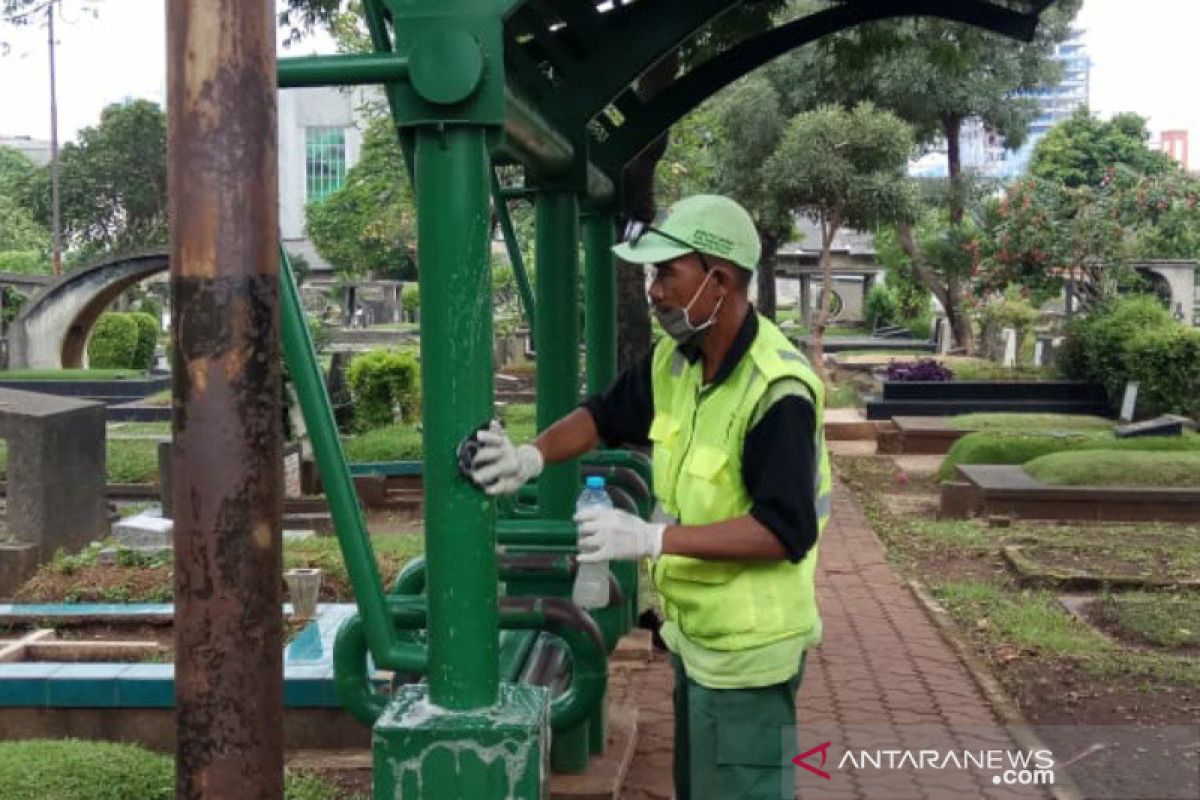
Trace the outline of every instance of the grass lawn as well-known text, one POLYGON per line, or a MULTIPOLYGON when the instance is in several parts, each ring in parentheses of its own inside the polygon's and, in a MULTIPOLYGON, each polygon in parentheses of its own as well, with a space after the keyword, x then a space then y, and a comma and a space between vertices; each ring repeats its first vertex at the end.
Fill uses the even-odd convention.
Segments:
MULTIPOLYGON (((106 441, 106 479, 108 483, 158 483, 157 441, 153 439, 125 439, 113 438, 106 441)), ((7 455, 7 443, 0 439, 0 477, 6 479, 7 455)))
POLYGON ((1110 593, 1103 596, 1091 606, 1091 616, 1113 630, 1116 635, 1153 646, 1172 648, 1200 646, 1200 597, 1192 595, 1181 595, 1164 602, 1161 594, 1138 592, 1110 593))
POLYGON ((423 456, 422 430, 413 425, 396 423, 391 425, 343 438, 343 448, 347 461, 352 463, 359 462, 393 461, 402 460, 420 460, 423 456))
POLYGON ((853 383, 847 381, 836 385, 832 389, 828 389, 826 395, 825 402, 826 408, 848 408, 857 406, 859 403, 859 396, 856 388, 853 383))
POLYGON ((1025 471, 1044 483, 1062 485, 1138 486, 1143 487, 1200 487, 1200 452, 1134 452, 1098 450, 1094 451, 1057 453, 1041 456, 1025 464, 1025 471))
POLYGON ((919 358, 930 358, 934 355, 928 351, 912 349, 889 350, 871 349, 863 349, 859 350, 841 350, 827 355, 843 363, 855 363, 847 359, 856 359, 860 361, 867 356, 873 364, 876 361, 907 360, 919 358))
POLYGON ((171 422, 110 422, 107 426, 107 434, 108 438, 158 436, 170 438, 171 434, 171 422))
POLYGON ((943 461, 939 475, 944 480, 954 479, 956 466, 960 464, 1024 464, 1038 457, 1058 452, 1107 450, 1126 452, 1200 452, 1200 435, 1188 432, 1179 437, 1141 437, 1118 439, 1109 431, 1092 431, 1071 432, 1038 431, 1026 432, 1004 431, 982 431, 968 434, 954 443, 943 461))
POLYGON ((1111 430, 1114 421, 1095 416, 1042 413, 973 413, 953 417, 950 422, 956 429, 968 431, 1068 431, 1111 430))
POLYGON ((66 381, 115 380, 146 377, 147 373, 141 370, 127 369, 59 369, 55 370, 45 369, 39 370, 31 369, 0 371, 0 380, 66 381))
POLYGON ((1017 381, 1058 379, 1058 371, 1052 367, 1036 367, 1028 366, 1006 367, 996 362, 981 358, 965 356, 944 356, 937 359, 945 366, 951 369, 956 380, 973 381, 1017 381))
MULTIPOLYGON (((1018 521, 1008 528, 991 528, 982 520, 935 520, 896 502, 902 494, 933 496, 936 478, 896 482, 897 467, 889 457, 835 457, 836 472, 851 489, 886 547, 888 560, 902 572, 920 578, 987 659, 1027 713, 1041 711, 1022 702, 1039 703, 1062 674, 1073 676, 1072 693, 1103 695, 1118 691, 1142 698, 1165 685, 1200 689, 1200 660, 1161 650, 1129 650, 1068 613, 1051 590, 1023 587, 1000 556, 1004 545, 1021 544, 1024 555, 1040 563, 1085 570, 1094 575, 1141 575, 1158 580, 1192 579, 1200 568, 1200 553, 1196 548, 1200 527, 1161 523, 1060 525, 1018 521)), ((1113 603, 1126 611, 1127 626, 1143 629, 1162 628, 1159 639, 1189 638, 1200 626, 1186 623, 1197 618, 1197 598, 1185 593, 1164 591, 1123 594, 1113 603), (1125 607, 1126 598, 1139 598, 1140 605, 1125 607)), ((1155 705, 1171 714, 1172 702, 1155 705)))
MULTIPOLYGON (((5 800, 168 800, 174 796, 175 765, 172 756, 155 753, 134 745, 109 742, 68 740, 28 740, 0 742, 0 782, 5 800)), ((358 795, 348 794, 314 776, 289 771, 285 777, 284 800, 350 800, 358 795)))
POLYGON ((172 403, 172 392, 169 388, 152 394, 141 400, 141 404, 150 406, 169 407, 172 403))

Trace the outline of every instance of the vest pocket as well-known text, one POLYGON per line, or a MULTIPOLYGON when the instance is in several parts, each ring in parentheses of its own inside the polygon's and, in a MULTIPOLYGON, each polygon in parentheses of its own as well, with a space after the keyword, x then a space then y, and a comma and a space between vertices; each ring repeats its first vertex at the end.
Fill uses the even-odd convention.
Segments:
POLYGON ((705 524, 722 521, 739 515, 733 511, 743 505, 740 501, 744 492, 739 476, 734 476, 730 464, 730 456, 721 449, 705 445, 694 445, 683 466, 675 494, 679 504, 681 520, 684 524, 705 524))

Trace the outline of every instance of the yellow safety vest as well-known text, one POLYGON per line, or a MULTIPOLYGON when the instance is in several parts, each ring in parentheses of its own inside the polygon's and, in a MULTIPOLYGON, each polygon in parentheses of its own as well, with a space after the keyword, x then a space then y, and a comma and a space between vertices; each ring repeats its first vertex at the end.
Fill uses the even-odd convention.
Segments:
MULTIPOLYGON (((773 382, 788 378, 799 379, 808 389, 814 404, 818 458, 816 497, 819 536, 828 522, 831 499, 831 471, 823 435, 824 386, 807 361, 769 320, 759 316, 757 334, 747 353, 722 384, 703 387, 703 360, 690 365, 668 337, 658 343, 653 357, 652 380, 655 413, 649 436, 653 443, 653 486, 663 509, 683 525, 705 525, 747 515, 753 504, 741 477, 743 444, 754 410, 773 382)), ((809 647, 821 639, 821 623, 815 597, 814 574, 818 551, 816 544, 799 563, 711 560, 664 554, 652 564, 651 577, 663 600, 664 613, 691 640, 709 649, 732 651, 749 649, 800 636, 809 647)))

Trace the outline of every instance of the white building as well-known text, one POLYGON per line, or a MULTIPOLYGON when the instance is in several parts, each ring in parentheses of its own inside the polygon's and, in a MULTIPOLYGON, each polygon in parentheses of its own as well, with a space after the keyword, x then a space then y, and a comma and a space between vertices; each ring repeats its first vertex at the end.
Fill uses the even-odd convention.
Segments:
POLYGON ((360 158, 363 130, 358 111, 364 101, 363 92, 330 87, 279 90, 278 99, 278 136, 280 223, 282 243, 289 253, 303 256, 314 272, 331 270, 330 264, 319 256, 305 232, 305 207, 309 201, 323 197, 341 187, 348 169, 360 158))
POLYGON ((49 163, 51 156, 50 142, 33 138, 28 136, 6 136, 0 135, 0 147, 9 147, 17 150, 36 164, 42 166, 49 163))

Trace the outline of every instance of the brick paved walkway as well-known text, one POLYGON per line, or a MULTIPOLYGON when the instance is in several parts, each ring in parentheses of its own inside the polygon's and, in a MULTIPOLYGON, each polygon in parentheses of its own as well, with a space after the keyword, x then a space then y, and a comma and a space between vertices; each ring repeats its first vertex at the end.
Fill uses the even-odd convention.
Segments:
MULTIPOLYGON (((901 749, 949 751, 1019 750, 995 718, 969 673, 937 632, 900 578, 886 562, 882 547, 846 489, 838 485, 831 522, 823 538, 818 589, 824 624, 824 644, 810 655, 798 702, 799 744, 803 751, 829 740, 828 780, 798 769, 798 798, 884 800, 1046 797, 1041 790, 999 787, 991 781, 998 770, 913 769, 836 768, 846 751, 901 749)), ((669 660, 657 652, 649 662, 613 666, 611 699, 640 709, 639 742, 622 797, 631 800, 671 798, 672 718, 670 695, 673 680, 669 660)), ((816 767, 820 760, 814 756, 808 761, 816 767)))

